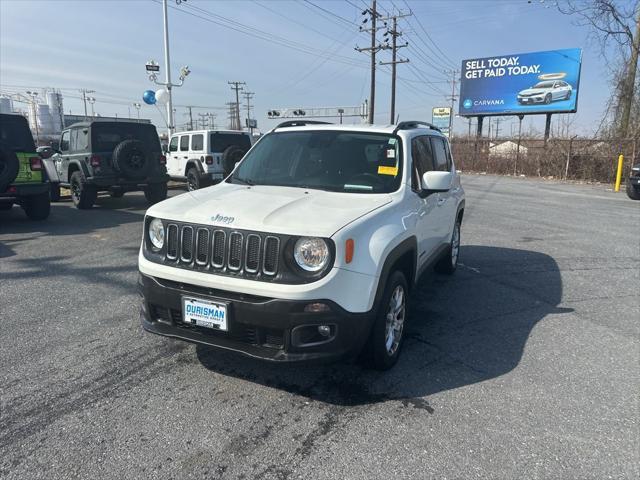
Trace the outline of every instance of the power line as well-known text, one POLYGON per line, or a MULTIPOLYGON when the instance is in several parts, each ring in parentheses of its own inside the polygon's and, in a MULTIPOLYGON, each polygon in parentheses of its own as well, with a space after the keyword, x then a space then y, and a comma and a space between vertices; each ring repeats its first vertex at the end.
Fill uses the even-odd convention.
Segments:
POLYGON ((303 0, 305 3, 310 5, 334 17, 335 18, 352 26, 358 26, 357 24, 326 9, 308 0, 303 0))

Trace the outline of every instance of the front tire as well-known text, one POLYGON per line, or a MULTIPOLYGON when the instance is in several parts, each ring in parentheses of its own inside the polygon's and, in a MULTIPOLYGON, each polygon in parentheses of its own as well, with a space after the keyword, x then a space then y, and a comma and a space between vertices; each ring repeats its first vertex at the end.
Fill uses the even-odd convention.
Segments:
POLYGON ((409 294, 407 281, 403 273, 395 270, 388 279, 385 289, 365 351, 368 366, 377 370, 388 370, 395 365, 399 357, 404 337, 404 330, 409 294))
POLYGON ((85 184, 83 175, 78 170, 72 174, 70 181, 71 194, 74 206, 79 209, 90 209, 93 205, 97 197, 97 191, 94 186, 85 184))
POLYGON ((27 216, 30 220, 39 221, 45 220, 50 215, 50 200, 49 191, 38 195, 27 197, 24 201, 23 208, 27 216))
POLYGON ((458 262, 460 246, 461 228, 460 221, 456 220, 456 221, 450 242, 445 254, 435 265, 434 269, 439 273, 451 275, 456 271, 458 262))
POLYGON ((154 204, 164 200, 167 198, 167 183, 159 183, 157 184, 150 184, 145 187, 144 191, 145 197, 150 204, 154 204))
POLYGON ((552 100, 552 96, 551 94, 547 94, 545 97, 544 102, 546 105, 551 104, 552 100))
POLYGON ((630 182, 627 182, 626 187, 626 192, 629 198, 633 200, 640 200, 640 188, 637 186, 632 185, 630 182))

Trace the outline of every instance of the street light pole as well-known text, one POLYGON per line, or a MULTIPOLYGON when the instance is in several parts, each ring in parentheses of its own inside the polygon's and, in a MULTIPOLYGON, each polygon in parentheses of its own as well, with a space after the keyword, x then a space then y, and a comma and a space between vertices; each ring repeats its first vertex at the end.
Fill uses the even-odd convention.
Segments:
POLYGON ((168 136, 169 140, 173 132, 174 126, 172 98, 172 89, 170 69, 169 37, 168 24, 168 0, 163 0, 163 10, 164 32, 164 42, 165 64, 165 77, 168 94, 167 110, 168 136))

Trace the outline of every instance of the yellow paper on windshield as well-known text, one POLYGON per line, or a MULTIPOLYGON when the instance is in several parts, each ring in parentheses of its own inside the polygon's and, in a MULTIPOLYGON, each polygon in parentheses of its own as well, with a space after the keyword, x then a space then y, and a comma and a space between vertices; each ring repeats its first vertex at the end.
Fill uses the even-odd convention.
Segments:
POLYGON ((396 166, 393 167, 389 166, 378 166, 378 171, 376 172, 380 175, 384 175, 397 176, 398 172, 398 167, 396 166))

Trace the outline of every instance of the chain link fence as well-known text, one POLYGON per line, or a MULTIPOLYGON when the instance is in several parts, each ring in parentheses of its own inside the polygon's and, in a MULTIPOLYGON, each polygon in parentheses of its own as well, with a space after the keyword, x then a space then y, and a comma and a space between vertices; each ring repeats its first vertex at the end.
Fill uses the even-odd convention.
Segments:
POLYGON ((619 153, 624 154, 623 178, 627 176, 632 166, 640 162, 640 141, 636 139, 617 141, 609 139, 586 139, 582 138, 560 139, 549 139, 546 144, 543 139, 522 138, 518 149, 518 137, 494 139, 453 138, 451 142, 453 155, 459 170, 504 175, 523 175, 593 182, 612 183, 615 179, 619 153))

